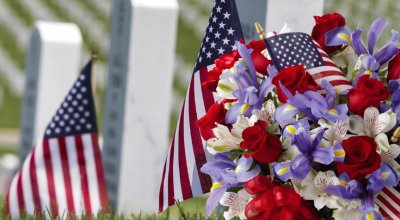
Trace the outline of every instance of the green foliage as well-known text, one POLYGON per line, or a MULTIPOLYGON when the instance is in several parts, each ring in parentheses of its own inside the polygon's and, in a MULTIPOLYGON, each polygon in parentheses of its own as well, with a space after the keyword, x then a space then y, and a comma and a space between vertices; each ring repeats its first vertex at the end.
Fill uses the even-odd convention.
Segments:
POLYGON ((25 58, 24 51, 19 44, 17 40, 11 33, 7 27, 2 23, 0 21, 0 49, 4 49, 6 53, 9 57, 16 65, 18 68, 23 69, 25 65, 25 58))
POLYGON ((0 114, 1 118, 0 123, 0 128, 15 128, 19 126, 20 110, 21 104, 21 100, 17 95, 12 92, 10 87, 3 78, 1 72, 0 74, 0 91, 0 95, 2 100, 2 104, 0 104, 0 114))
POLYGON ((30 27, 33 25, 34 21, 34 19, 29 10, 26 9, 24 5, 22 5, 20 0, 6 0, 4 1, 8 6, 18 17, 26 26, 30 27))

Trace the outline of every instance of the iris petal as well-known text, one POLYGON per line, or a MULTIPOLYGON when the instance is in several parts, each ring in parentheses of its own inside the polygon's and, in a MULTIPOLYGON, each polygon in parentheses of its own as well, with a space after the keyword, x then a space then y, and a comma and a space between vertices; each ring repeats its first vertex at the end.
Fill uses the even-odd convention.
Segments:
POLYGON ((345 27, 339 27, 329 31, 325 34, 325 42, 327 46, 336 46, 345 44, 350 45, 351 43, 351 34, 349 29, 345 27))
POLYGON ((377 41, 381 35, 383 31, 387 25, 387 21, 385 19, 381 18, 377 18, 371 25, 371 26, 368 33, 368 49, 370 54, 373 54, 374 52, 374 48, 377 41))

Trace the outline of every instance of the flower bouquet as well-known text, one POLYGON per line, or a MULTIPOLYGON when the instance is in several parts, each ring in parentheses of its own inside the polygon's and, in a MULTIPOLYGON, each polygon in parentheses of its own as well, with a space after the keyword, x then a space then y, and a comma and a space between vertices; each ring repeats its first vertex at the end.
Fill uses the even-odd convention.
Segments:
POLYGON ((207 149, 212 157, 200 170, 212 177, 214 183, 205 207, 207 216, 220 204, 224 211, 223 215, 227 219, 238 217, 242 219, 384 219, 399 219, 400 194, 396 188, 399 182, 400 166, 396 160, 400 152, 399 139, 400 133, 400 57, 398 46, 398 32, 393 30, 390 41, 377 51, 375 45, 387 23, 382 17, 374 21, 368 33, 367 47, 362 43, 362 29, 349 30, 340 14, 334 13, 315 18, 316 24, 310 36, 303 33, 293 33, 285 26, 280 33, 268 33, 265 40, 253 41, 246 45, 242 42, 236 42, 237 51, 219 57, 203 86, 213 91, 218 100, 197 123, 203 138, 207 140, 207 149))

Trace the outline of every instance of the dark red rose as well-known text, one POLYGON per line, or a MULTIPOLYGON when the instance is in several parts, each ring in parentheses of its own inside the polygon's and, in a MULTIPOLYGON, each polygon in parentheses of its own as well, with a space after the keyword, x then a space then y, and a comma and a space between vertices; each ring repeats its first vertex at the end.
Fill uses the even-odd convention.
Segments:
POLYGON ((313 28, 312 33, 311 35, 314 40, 317 41, 320 46, 329 54, 331 54, 341 49, 342 46, 326 46, 325 41, 325 33, 337 27, 341 27, 346 25, 345 19, 341 14, 337 13, 333 13, 329 14, 326 14, 322 16, 314 16, 315 22, 316 23, 314 27, 313 28))
POLYGON ((224 106, 224 104, 228 101, 224 100, 223 101, 219 103, 217 102, 213 104, 205 115, 199 119, 196 123, 200 130, 200 132, 202 136, 205 140, 215 137, 214 133, 213 133, 212 129, 216 127, 216 123, 221 124, 225 124, 225 116, 227 111, 224 106))
POLYGON ((212 91, 216 91, 216 88, 218 84, 219 78, 221 74, 224 69, 228 69, 234 66, 235 62, 240 58, 240 56, 237 50, 236 50, 229 54, 225 54, 221 56, 215 60, 215 67, 207 74, 207 78, 205 82, 201 86, 212 91))
POLYGON ((283 186, 280 186, 273 182, 266 176, 258 176, 247 182, 244 186, 247 192, 251 194, 256 195, 254 199, 249 202, 245 209, 245 215, 250 220, 262 220, 266 219, 271 220, 315 220, 320 219, 314 207, 304 200, 291 188, 283 186))
POLYGON ((266 49, 266 47, 264 41, 265 40, 254 40, 247 44, 247 48, 249 48, 253 49, 253 51, 251 55, 251 57, 254 63, 256 71, 264 75, 267 75, 267 68, 271 63, 272 65, 272 61, 267 59, 262 53, 262 51, 266 49))
POLYGON ((267 132, 267 123, 263 121, 258 121, 251 127, 246 128, 242 133, 243 140, 240 144, 241 148, 246 151, 250 151, 249 155, 253 157, 256 160, 262 163, 268 163, 275 162, 279 157, 282 151, 282 145, 278 137, 274 135, 267 132))
POLYGON ((400 49, 398 53, 389 63, 388 66, 388 74, 387 79, 388 81, 392 80, 396 80, 400 79, 400 49))
POLYGON ((284 103, 287 101, 287 97, 283 92, 279 84, 279 82, 294 95, 297 90, 299 93, 303 93, 309 90, 313 91, 317 91, 319 87, 310 74, 306 71, 302 65, 297 66, 290 66, 282 70, 273 78, 272 82, 276 87, 279 101, 284 103))
POLYGON ((345 152, 345 158, 344 162, 336 162, 337 172, 341 174, 342 173, 347 173, 351 179, 355 179, 361 182, 364 181, 366 176, 371 173, 380 168, 381 163, 381 159, 380 155, 376 152, 377 148, 377 144, 374 140, 367 136, 354 136, 342 141, 342 145, 345 152))
POLYGON ((386 88, 384 84, 380 81, 372 78, 368 75, 364 75, 358 79, 357 88, 351 89, 348 94, 348 104, 349 110, 353 113, 358 115, 363 116, 366 108, 371 107, 379 107, 381 102, 387 99, 390 95, 390 89, 386 88))

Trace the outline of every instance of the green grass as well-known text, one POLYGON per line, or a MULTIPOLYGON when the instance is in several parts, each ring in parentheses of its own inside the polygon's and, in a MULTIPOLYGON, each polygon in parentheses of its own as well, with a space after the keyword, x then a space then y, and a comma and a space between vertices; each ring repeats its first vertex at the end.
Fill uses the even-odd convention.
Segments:
MULTIPOLYGON (((171 207, 162 213, 160 214, 148 214, 144 213, 132 214, 117 214, 111 211, 110 213, 104 214, 100 214, 91 219, 106 220, 202 220, 206 219, 204 212, 204 206, 206 199, 203 195, 203 197, 193 198, 184 202, 180 203, 171 207)), ((29 216, 21 216, 20 220, 40 220, 45 219, 43 215, 29 216)), ((215 213, 207 219, 212 220, 221 220, 225 219, 221 216, 217 216, 215 213)), ((0 219, 7 219, 10 217, 1 212, 0 213, 0 219)), ((86 216, 79 216, 79 219, 85 220, 86 219, 90 219, 86 216)), ((78 219, 72 217, 68 219, 78 219)))
POLYGON ((22 4, 20 0, 6 0, 4 1, 8 6, 18 17, 27 27, 29 27, 33 26, 35 20, 28 9, 22 4))
POLYGON ((192 64, 194 68, 194 66, 200 46, 202 42, 202 39, 197 36, 193 28, 189 26, 184 22, 182 17, 180 16, 179 15, 178 23, 177 42, 177 44, 176 53, 182 57, 185 62, 185 63, 192 64))
POLYGON ((103 12, 99 10, 99 8, 92 4, 92 1, 84 0, 77 0, 75 1, 88 11, 87 12, 92 14, 102 25, 102 27, 106 33, 109 29, 109 19, 103 12))
POLYGON ((0 107, 0 114, 1 118, 0 123, 0 128, 18 128, 19 124, 20 114, 21 101, 20 97, 19 97, 12 92, 10 87, 7 83, 5 79, 1 76, 3 74, 0 74, 0 89, 2 89, 3 95, 2 100, 3 98, 3 103, 0 107))
POLYGON ((1 48, 0 49, 4 49, 6 53, 9 57, 16 65, 18 67, 21 69, 24 69, 25 63, 25 56, 24 51, 19 44, 17 40, 11 33, 7 27, 2 23, 0 21, 0 44, 1 48))
MULTIPOLYGON (((61 20, 68 22, 72 22, 77 24, 80 28, 84 44, 84 46, 86 50, 91 51, 91 47, 92 43, 97 39, 91 37, 85 29, 85 28, 81 26, 79 20, 69 16, 65 11, 65 10, 52 0, 40 0, 43 4, 57 16, 61 20)), ((106 54, 101 50, 99 50, 98 58, 100 62, 106 62, 107 58, 106 54)))

